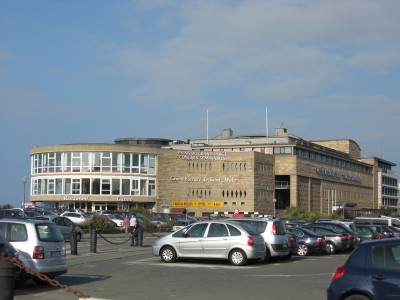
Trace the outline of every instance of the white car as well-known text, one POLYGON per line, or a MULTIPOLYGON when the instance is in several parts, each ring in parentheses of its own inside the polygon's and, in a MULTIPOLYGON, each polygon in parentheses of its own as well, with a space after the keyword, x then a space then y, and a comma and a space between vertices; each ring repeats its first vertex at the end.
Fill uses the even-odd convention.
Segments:
POLYGON ((84 213, 78 212, 64 212, 66 213, 62 213, 61 216, 65 217, 71 220, 75 225, 79 225, 85 223, 88 219, 89 221, 90 217, 84 213))
POLYGON ((112 221, 117 225, 115 226, 122 227, 123 225, 123 219, 121 219, 119 215, 113 214, 103 214, 106 216, 112 221))

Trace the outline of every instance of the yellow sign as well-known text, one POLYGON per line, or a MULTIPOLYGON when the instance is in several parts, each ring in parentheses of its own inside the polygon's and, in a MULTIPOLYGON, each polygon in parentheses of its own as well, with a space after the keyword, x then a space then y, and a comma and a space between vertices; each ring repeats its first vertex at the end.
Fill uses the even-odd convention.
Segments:
POLYGON ((196 201, 192 201, 179 200, 175 201, 172 201, 172 206, 185 207, 185 206, 198 207, 221 207, 223 206, 223 202, 214 202, 196 201))

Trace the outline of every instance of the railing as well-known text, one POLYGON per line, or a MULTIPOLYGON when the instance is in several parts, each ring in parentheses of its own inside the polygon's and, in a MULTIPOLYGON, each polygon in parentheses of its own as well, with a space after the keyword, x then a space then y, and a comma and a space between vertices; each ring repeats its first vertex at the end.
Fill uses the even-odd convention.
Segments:
POLYGON ((278 189, 289 189, 290 187, 290 185, 288 181, 276 181, 275 184, 275 188, 278 189))

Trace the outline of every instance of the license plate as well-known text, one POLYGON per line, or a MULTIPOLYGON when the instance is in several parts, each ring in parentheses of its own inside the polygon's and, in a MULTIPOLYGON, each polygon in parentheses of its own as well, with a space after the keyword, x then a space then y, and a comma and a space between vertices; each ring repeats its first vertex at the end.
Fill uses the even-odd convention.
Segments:
POLYGON ((62 255, 61 251, 52 251, 51 254, 52 257, 58 257, 62 256, 62 255))

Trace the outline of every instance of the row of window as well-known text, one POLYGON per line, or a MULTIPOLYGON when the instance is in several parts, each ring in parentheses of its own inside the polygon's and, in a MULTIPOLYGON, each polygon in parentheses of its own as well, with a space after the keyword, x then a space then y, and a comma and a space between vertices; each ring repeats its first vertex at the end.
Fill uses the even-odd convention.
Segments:
POLYGON ((383 195, 392 196, 397 196, 398 192, 398 189, 394 188, 392 188, 382 187, 382 193, 383 195))
POLYGON ((155 162, 156 154, 150 154, 129 153, 109 152, 51 152, 49 153, 42 153, 36 154, 31 157, 32 174, 50 173, 59 172, 108 172, 127 173, 146 174, 155 175, 155 162))
POLYGON ((398 186, 398 183, 397 179, 393 178, 387 177, 382 176, 382 184, 391 186, 396 187, 398 186))
POLYGON ((112 195, 120 195, 151 196, 155 196, 155 179, 151 178, 132 177, 128 178, 120 178, 98 177, 91 178, 81 177, 76 177, 72 178, 68 177, 58 178, 32 178, 32 195, 112 195))
POLYGON ((398 203, 397 199, 389 198, 384 198, 383 196, 382 201, 382 206, 393 206, 397 207, 397 201, 398 203))
POLYGON ((337 158, 325 155, 311 151, 297 148, 295 148, 295 155, 296 155, 303 158, 309 159, 320 162, 336 166, 359 172, 370 173, 371 173, 372 168, 362 165, 344 160, 337 158))

